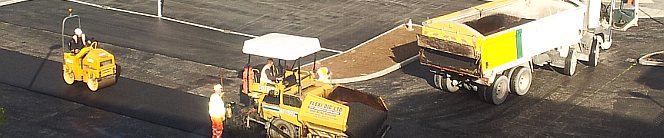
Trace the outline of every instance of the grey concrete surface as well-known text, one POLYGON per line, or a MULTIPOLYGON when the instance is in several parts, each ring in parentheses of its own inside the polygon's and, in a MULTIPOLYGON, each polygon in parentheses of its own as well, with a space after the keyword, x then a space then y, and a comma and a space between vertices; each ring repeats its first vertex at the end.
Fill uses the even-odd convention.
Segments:
POLYGON ((639 18, 660 18, 664 17, 664 0, 641 0, 640 3, 640 7, 639 18))
MULTIPOLYGON (((180 0, 176 1, 164 0, 164 16, 224 29, 256 35, 261 35, 273 32, 285 33, 320 38, 323 47, 343 51, 351 48, 371 38, 400 24, 406 23, 410 17, 415 22, 420 22, 430 17, 434 17, 483 3, 482 1, 438 0, 350 0, 328 1, 263 1, 251 0, 229 1, 207 0, 180 0)), ((153 14, 157 12, 156 1, 128 0, 81 0, 87 2, 130 10, 153 14)))
POLYGON ((31 91, 0 83, 0 105, 6 110, 2 113, 7 117, 4 122, 0 121, 0 137, 204 137, 202 136, 185 132, 180 130, 148 122, 90 107, 76 103, 36 93, 31 91))

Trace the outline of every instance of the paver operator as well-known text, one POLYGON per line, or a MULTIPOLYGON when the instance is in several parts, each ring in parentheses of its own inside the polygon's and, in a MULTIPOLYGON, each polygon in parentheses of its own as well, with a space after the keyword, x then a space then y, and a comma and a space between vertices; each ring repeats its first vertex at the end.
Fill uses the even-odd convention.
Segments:
POLYGON ((210 117, 212 121, 212 138, 221 138, 224 126, 223 126, 226 114, 226 111, 225 104, 222 98, 223 98, 222 85, 218 84, 214 86, 214 92, 210 97, 209 107, 209 111, 210 117))
POLYGON ((260 82, 264 83, 268 83, 273 84, 276 78, 275 79, 274 70, 274 65, 273 60, 272 58, 268 58, 266 63, 264 67, 263 67, 261 71, 260 82))
POLYGON ((330 78, 331 80, 331 74, 330 70, 326 67, 321 67, 316 70, 316 79, 325 83, 331 83, 330 78))

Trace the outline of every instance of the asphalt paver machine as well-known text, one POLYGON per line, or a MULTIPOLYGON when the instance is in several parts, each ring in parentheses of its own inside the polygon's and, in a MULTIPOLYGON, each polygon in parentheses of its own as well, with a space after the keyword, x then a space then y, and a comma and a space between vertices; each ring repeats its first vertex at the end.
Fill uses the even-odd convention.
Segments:
POLYGON ((251 112, 244 113, 247 126, 258 123, 263 125, 269 137, 335 137, 339 138, 348 137, 381 137, 390 127, 384 124, 387 118, 387 108, 380 97, 348 88, 316 80, 313 69, 301 68, 300 62, 303 57, 314 54, 321 49, 318 39, 277 33, 270 33, 244 42, 243 52, 249 56, 248 64, 243 71, 243 85, 242 92, 250 98, 252 102, 248 108, 252 108, 251 112), (255 70, 251 65, 251 55, 276 59, 273 74, 278 77, 274 83, 260 82, 261 66, 255 70))

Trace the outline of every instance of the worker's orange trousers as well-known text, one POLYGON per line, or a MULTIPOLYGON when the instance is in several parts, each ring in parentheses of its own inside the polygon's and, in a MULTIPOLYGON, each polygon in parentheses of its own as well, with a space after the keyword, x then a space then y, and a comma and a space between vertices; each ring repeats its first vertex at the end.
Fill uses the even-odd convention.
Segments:
POLYGON ((212 124, 212 138, 220 138, 222 137, 223 127, 223 120, 222 118, 212 117, 211 116, 212 124))

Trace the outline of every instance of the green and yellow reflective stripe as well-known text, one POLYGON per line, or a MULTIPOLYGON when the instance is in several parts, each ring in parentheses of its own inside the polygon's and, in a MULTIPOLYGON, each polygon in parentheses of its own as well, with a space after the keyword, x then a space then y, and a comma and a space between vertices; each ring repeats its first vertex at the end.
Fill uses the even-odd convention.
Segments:
POLYGON ((522 29, 518 29, 516 32, 516 45, 517 55, 517 59, 519 59, 523 57, 522 44, 522 29))

